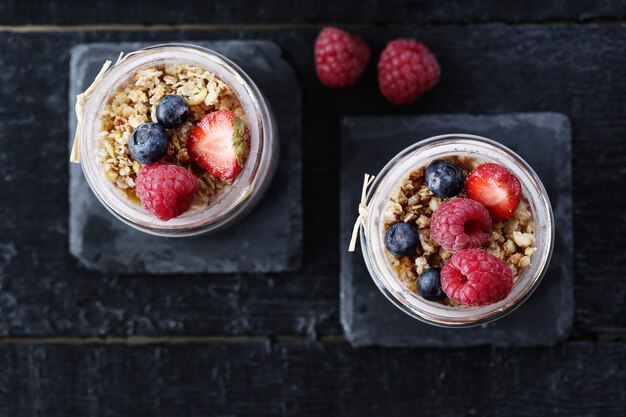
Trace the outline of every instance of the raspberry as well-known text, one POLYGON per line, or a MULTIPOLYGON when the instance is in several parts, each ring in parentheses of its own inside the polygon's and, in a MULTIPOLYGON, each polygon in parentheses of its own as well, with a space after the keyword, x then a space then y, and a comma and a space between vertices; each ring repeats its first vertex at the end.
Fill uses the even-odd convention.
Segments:
POLYGON ((315 43, 315 59, 317 75, 322 83, 331 88, 344 88, 349 87, 355 84, 363 72, 370 58, 370 52, 369 47, 365 41, 359 37, 353 36, 346 32, 336 28, 328 27, 321 31, 315 43))
POLYGON ((436 58, 424 44, 408 39, 397 39, 389 43, 382 52, 378 64, 378 78, 380 91, 389 101, 397 105, 407 104, 412 102, 436 85, 440 76, 440 69, 436 58))
POLYGON ((456 252, 443 267, 440 274, 442 289, 450 299, 467 306, 481 306, 495 303, 506 298, 512 290, 513 280, 512 272, 506 263, 483 249, 469 249, 456 252))
POLYGON ((443 202, 434 212, 430 221, 431 235, 434 240, 445 249, 452 252, 464 249, 480 247, 488 241, 492 226, 492 221, 488 211, 482 204, 470 199, 464 198, 457 198, 443 202))
POLYGON ((153 163, 143 167, 139 173, 136 180, 136 193, 145 209, 161 220, 166 221, 187 211, 193 202, 199 187, 198 181, 195 176, 185 169, 179 166, 162 163, 153 163))

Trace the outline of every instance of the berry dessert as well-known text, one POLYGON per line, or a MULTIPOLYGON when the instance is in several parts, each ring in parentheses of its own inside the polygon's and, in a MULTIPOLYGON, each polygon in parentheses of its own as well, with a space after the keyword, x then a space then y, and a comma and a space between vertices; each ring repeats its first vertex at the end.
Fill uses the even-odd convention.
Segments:
POLYGON ((353 36, 346 32, 337 28, 327 27, 321 31, 315 43, 315 48, 314 55, 317 75, 321 82, 325 85, 332 88, 346 88, 354 85, 358 80, 362 74, 370 59, 370 52, 369 47, 365 41, 359 37, 353 36))
POLYGON ((249 153, 250 139, 242 106, 233 90, 212 72, 186 64, 154 66, 139 70, 125 83, 112 93, 101 115, 99 132, 96 139, 99 164, 105 177, 134 203, 141 204, 144 209, 163 222, 189 211, 208 207, 222 193, 228 190, 245 165, 249 153))
POLYGON ((528 201, 523 195, 520 181, 506 167, 484 161, 477 157, 453 156, 432 161, 428 165, 416 169, 403 179, 385 207, 383 215, 384 240, 387 258, 401 283, 426 300, 460 308, 482 306, 499 302, 507 297, 523 271, 530 266, 532 256, 536 249, 534 245, 534 222, 528 201))

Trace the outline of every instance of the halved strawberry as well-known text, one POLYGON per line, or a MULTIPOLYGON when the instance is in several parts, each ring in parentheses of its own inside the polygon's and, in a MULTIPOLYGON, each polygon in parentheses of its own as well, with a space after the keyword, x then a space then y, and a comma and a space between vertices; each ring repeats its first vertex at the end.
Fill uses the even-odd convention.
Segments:
POLYGON ((492 163, 488 163, 479 166, 470 173, 467 178, 465 184, 465 189, 468 197, 483 204, 488 210, 494 223, 502 221, 511 217, 515 212, 521 197, 521 185, 518 179, 507 169, 500 165, 492 163))
POLYGON ((210 173, 224 179, 229 179, 237 176, 242 169, 249 152, 249 134, 244 122, 231 111, 227 110, 221 110, 209 113, 198 123, 188 138, 187 147, 192 158, 210 173))

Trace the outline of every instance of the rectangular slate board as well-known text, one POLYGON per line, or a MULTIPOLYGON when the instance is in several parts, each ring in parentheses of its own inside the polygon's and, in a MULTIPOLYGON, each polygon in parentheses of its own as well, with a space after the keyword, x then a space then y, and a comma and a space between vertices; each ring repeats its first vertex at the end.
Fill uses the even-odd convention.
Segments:
MULTIPOLYGON (((84 265, 97 271, 113 273, 129 273, 280 272, 296 270, 300 266, 302 242, 301 193, 301 99, 299 86, 292 69, 282 58, 280 48, 272 41, 197 41, 193 43, 216 51, 231 59, 251 77, 268 100, 276 115, 280 140, 280 159, 275 177, 264 198, 246 218, 226 231, 210 235, 179 239, 152 236, 131 228, 112 216, 100 203, 89 188, 79 165, 71 163, 69 192, 70 210, 70 251, 84 265)), ((71 51, 69 106, 70 145, 77 122, 73 110, 76 95, 86 89, 106 59, 115 60, 120 51, 129 52, 150 45, 146 43, 104 43, 77 45, 71 51)))
POLYGON ((480 116, 462 114, 392 117, 366 117, 344 118, 342 129, 342 156, 340 197, 341 255, 341 320, 347 337, 353 346, 466 346, 488 344, 507 346, 551 345, 566 338, 571 329, 573 318, 573 255, 571 173, 571 133, 569 119, 563 114, 543 112, 480 116), (469 133, 491 138, 507 146, 523 157, 533 168, 542 180, 552 202, 555 217, 556 235, 553 257, 546 275, 535 293, 519 308, 501 320, 478 327, 466 329, 448 329, 431 326, 410 317, 395 307, 381 294, 369 275, 359 247, 353 254, 346 251, 357 213, 357 207, 364 173, 376 175, 391 158, 408 146, 422 139, 445 133, 469 133))

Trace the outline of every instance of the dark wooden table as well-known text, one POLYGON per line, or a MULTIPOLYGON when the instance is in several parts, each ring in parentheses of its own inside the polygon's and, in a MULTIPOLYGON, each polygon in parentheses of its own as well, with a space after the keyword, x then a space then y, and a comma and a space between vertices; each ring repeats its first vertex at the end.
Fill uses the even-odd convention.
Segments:
POLYGON ((0 9, 0 416, 278 415, 587 416, 624 416, 626 409, 626 6, 618 0, 578 1, 545 0, 524 2, 463 0, 366 2, 321 0, 304 4, 283 0, 267 3, 229 1, 139 2, 117 0, 28 2, 3 0, 0 9), (345 115, 412 114, 464 112, 487 114, 521 111, 555 111, 567 114, 572 120, 573 142, 575 257, 575 324, 570 338, 551 348, 391 349, 352 349, 343 336, 338 315, 338 248, 339 120, 345 115), (296 273, 267 275, 103 276, 84 269, 68 254, 67 141, 69 48, 77 43, 130 40, 155 41, 246 38, 275 40, 295 69, 303 91, 304 123, 304 253, 302 269, 296 273), (373 64, 357 87, 348 91, 332 91, 321 87, 315 76, 311 48, 319 28, 330 23, 345 27, 369 39, 376 57, 387 41, 403 35, 425 41, 439 58, 444 74, 437 89, 413 106, 395 108, 378 95, 373 64))

